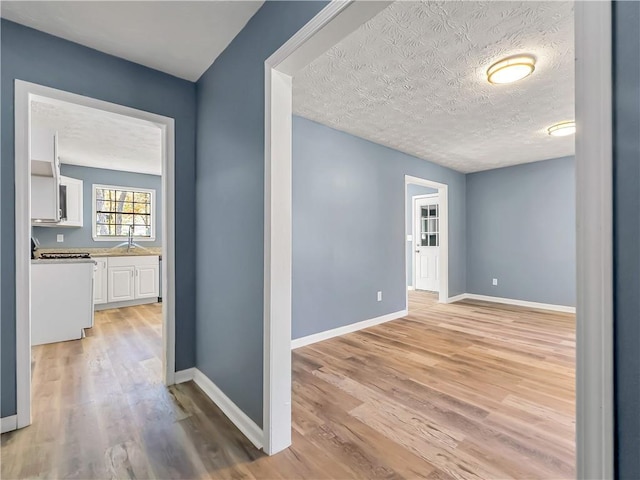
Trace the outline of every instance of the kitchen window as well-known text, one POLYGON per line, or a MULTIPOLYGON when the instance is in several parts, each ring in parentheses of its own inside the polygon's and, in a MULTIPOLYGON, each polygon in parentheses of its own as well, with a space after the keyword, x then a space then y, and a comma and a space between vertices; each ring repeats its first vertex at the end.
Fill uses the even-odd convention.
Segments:
POLYGON ((110 241, 126 239, 131 235, 136 241, 155 241, 155 190, 130 187, 122 187, 93 184, 93 241, 110 241))

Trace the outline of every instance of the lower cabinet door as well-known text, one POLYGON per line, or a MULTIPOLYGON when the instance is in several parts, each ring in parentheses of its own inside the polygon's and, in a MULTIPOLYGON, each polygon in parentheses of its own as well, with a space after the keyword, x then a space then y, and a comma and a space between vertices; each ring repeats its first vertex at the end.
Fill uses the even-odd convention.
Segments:
POLYGON ((135 276, 135 298, 153 298, 159 296, 159 266, 157 263, 154 265, 140 265, 135 267, 136 271, 135 276))
POLYGON ((108 302, 120 302, 135 299, 135 291, 134 282, 135 266, 117 266, 117 267, 108 267, 108 302))
POLYGON ((107 303, 108 300, 107 295, 108 290, 107 285, 108 280, 107 275, 108 270, 107 267, 107 259, 96 259, 96 267, 94 279, 94 303, 95 305, 107 303))

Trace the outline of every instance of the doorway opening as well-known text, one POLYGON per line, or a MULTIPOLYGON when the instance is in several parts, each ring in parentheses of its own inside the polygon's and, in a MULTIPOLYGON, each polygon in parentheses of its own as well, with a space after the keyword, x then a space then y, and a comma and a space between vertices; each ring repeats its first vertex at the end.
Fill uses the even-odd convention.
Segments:
MULTIPOLYGON (((436 293, 440 302, 448 304, 449 234, 448 186, 445 184, 407 175, 405 179, 405 218, 406 240, 406 268, 407 290, 420 290, 436 293)), ((409 304, 407 295, 407 310, 409 304)))
POLYGON ((22 81, 16 81, 15 95, 16 207, 16 254, 17 428, 25 427, 40 416, 32 407, 33 395, 44 388, 39 382, 56 363, 56 352, 67 352, 77 363, 88 362, 73 373, 75 383, 91 378, 76 390, 101 395, 109 382, 135 381, 142 374, 155 383, 172 384, 175 370, 174 251, 174 121, 170 118, 22 81), (95 362, 114 373, 105 376, 81 374, 95 368, 95 362), (34 373, 32 381, 32 354, 34 373))
MULTIPOLYGON (((588 4, 577 2, 575 6, 576 55, 576 122, 579 126, 576 144, 578 205, 577 212, 579 230, 577 250, 578 267, 577 376, 577 476, 612 477, 612 384, 611 222, 611 218, 590 217, 588 211, 611 212, 611 78, 597 74, 611 71, 611 3, 588 4)), ((374 8, 354 2, 332 2, 265 62, 265 172, 265 279, 264 442, 266 453, 275 453, 291 444, 291 174, 291 75, 377 13, 374 8)))

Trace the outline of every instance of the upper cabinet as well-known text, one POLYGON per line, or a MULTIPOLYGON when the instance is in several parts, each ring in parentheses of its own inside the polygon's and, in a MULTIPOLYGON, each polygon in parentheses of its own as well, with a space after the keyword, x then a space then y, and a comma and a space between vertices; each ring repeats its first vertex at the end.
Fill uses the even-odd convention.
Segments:
POLYGON ((53 130, 34 127, 31 130, 31 211, 32 225, 54 227, 83 227, 83 180, 60 176, 60 162, 58 154, 58 147, 57 132, 53 130))
POLYGON ((57 183, 52 177, 37 176, 31 175, 31 199, 32 225, 44 227, 83 227, 83 180, 62 176, 57 183), (57 184, 59 219, 53 220, 56 203, 54 195, 57 184))
POLYGON ((55 224, 61 221, 60 196, 60 167, 57 148, 57 133, 52 130, 33 127, 30 132, 31 143, 30 147, 31 165, 31 217, 33 225, 55 224))
POLYGON ((55 177, 59 176, 60 167, 58 155, 57 138, 57 132, 54 130, 32 127, 31 132, 31 174, 35 176, 51 177, 55 177))
POLYGON ((61 220, 56 226, 61 227, 83 227, 83 180, 62 176, 61 175, 60 180, 61 190, 60 188, 61 220))
POLYGON ((49 225, 54 226, 60 221, 59 192, 59 180, 52 177, 31 175, 31 213, 32 225, 37 226, 45 226, 49 225))

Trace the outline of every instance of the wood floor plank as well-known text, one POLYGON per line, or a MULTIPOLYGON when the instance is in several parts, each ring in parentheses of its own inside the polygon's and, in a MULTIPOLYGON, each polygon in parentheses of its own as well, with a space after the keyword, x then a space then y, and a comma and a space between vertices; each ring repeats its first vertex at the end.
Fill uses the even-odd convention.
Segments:
POLYGON ((95 325, 82 340, 40 346, 32 348, 33 402, 33 426, 1 436, 1 478, 50 478, 115 479, 188 478, 281 479, 424 478, 432 480, 489 479, 561 479, 575 476, 575 320, 573 315, 472 301, 441 305, 434 294, 410 291, 408 317, 292 351, 292 447, 270 458, 256 449, 192 381, 167 388, 162 385, 161 303, 97 312, 95 325))

